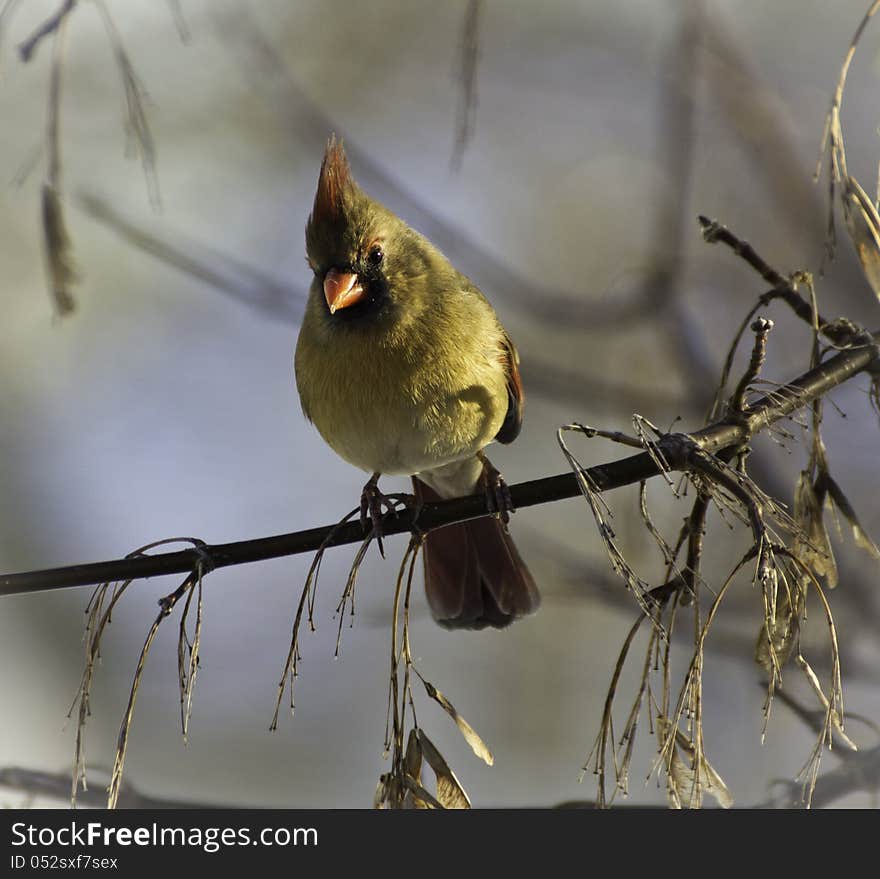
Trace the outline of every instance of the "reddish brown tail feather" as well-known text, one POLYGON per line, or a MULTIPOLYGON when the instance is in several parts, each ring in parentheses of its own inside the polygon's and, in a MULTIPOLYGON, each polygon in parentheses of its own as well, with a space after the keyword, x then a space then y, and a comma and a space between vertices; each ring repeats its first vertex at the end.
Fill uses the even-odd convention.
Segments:
MULTIPOLYGON (((536 611, 541 601, 537 586, 511 538, 500 521, 490 516, 442 527, 429 533, 423 547, 426 597, 433 617, 441 626, 451 629, 482 629, 486 627, 504 628, 517 619, 536 611)), ((437 502, 442 498, 423 482, 413 477, 414 490, 417 498, 425 502, 437 502)))

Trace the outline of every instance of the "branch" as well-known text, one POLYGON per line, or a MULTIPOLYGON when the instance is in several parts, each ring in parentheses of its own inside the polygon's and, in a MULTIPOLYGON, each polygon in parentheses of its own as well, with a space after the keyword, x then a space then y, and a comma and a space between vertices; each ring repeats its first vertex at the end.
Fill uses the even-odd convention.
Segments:
MULTIPOLYGON (((5 766, 0 769, 0 786, 20 791, 32 797, 40 796, 54 798, 62 801, 69 800, 71 782, 70 773, 52 773, 15 766, 5 766)), ((234 807, 216 803, 205 803, 193 801, 156 798, 142 793, 132 785, 127 784, 123 787, 117 806, 124 809, 181 809, 204 810, 234 807)), ((103 808, 106 804, 106 793, 103 787, 99 785, 80 793, 78 800, 79 804, 91 808, 103 808)))
POLYGON ((26 63, 30 61, 33 54, 40 42, 46 37, 59 31, 66 18, 73 10, 78 0, 65 0, 57 11, 46 21, 25 41, 19 45, 19 53, 22 60, 26 63))
POLYGON ((819 332, 827 338, 835 345, 845 347, 857 340, 860 330, 848 320, 841 318, 830 322, 817 312, 814 316, 812 305, 797 290, 791 280, 785 278, 768 264, 754 249, 749 243, 739 238, 718 222, 701 215, 698 219, 701 227, 704 240, 708 243, 723 243, 755 270, 763 279, 772 285, 772 289, 763 294, 759 299, 759 304, 766 307, 769 303, 778 298, 786 302, 796 315, 811 326, 816 323, 819 332))
MULTIPOLYGON (((314 551, 320 548, 362 542, 365 536, 359 521, 340 525, 330 525, 282 535, 215 545, 201 545, 196 549, 0 576, 0 596, 193 572, 208 556, 216 569, 314 551)), ((722 420, 689 435, 698 447, 711 454, 744 445, 756 433, 820 397, 857 374, 880 363, 880 332, 873 334, 873 343, 844 351, 755 402, 745 415, 739 415, 733 420, 722 420)), ((636 483, 659 474, 657 458, 675 460, 675 452, 680 446, 680 435, 668 434, 656 442, 656 455, 642 453, 585 470, 596 491, 602 492, 636 483)), ((402 511, 383 525, 385 536, 417 530, 423 531, 492 514, 483 494, 424 505, 414 524, 410 511, 402 511)), ((580 496, 579 480, 572 472, 513 485, 509 488, 514 506, 522 508, 580 496)))

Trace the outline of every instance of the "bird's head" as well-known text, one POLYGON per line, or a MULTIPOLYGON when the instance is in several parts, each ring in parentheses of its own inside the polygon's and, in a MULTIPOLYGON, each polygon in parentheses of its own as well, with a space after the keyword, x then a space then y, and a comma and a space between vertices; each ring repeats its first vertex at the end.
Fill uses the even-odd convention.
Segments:
POLYGON ((335 322, 370 321, 392 317, 404 306, 411 312, 426 295, 430 264, 440 255, 427 241, 381 204, 363 192, 354 180, 342 144, 331 135, 323 158, 313 208, 306 227, 307 260, 323 293, 328 314, 335 322))

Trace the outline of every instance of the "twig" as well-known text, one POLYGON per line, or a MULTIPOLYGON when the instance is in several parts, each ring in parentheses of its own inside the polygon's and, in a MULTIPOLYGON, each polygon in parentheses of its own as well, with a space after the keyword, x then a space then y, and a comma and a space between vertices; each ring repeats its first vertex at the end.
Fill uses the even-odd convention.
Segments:
POLYGON ((461 37, 459 68, 455 74, 460 86, 457 111, 456 128, 451 164, 453 170, 460 169, 464 153, 474 131, 477 103, 477 71, 480 49, 480 20, 483 10, 484 0, 468 0, 461 37))
POLYGON ((765 306, 778 297, 787 303, 798 316, 812 327, 818 325, 819 331, 835 345, 841 347, 860 343, 862 335, 858 327, 843 319, 830 322, 814 311, 812 303, 804 298, 797 290, 791 280, 785 278, 769 265, 755 250, 749 243, 739 238, 718 222, 701 215, 698 219, 702 228, 704 240, 708 243, 723 243, 732 249, 734 253, 745 261, 765 280, 772 285, 772 289, 761 296, 759 302, 765 306))
POLYGON ((703 541, 706 529, 706 520, 711 496, 708 492, 698 491, 691 513, 687 521, 687 536, 688 544, 686 564, 681 578, 689 593, 684 596, 685 600, 692 600, 697 594, 701 580, 700 571, 703 549, 703 541))
POLYGON ((174 20, 181 42, 185 44, 190 44, 192 37, 180 4, 180 0, 168 0, 172 16, 174 20))
POLYGON ((279 683, 274 713, 270 726, 270 731, 277 729, 279 714, 285 688, 289 682, 291 716, 295 710, 295 685, 301 656, 299 642, 300 630, 304 611, 306 611, 310 630, 315 631, 313 616, 321 564, 325 550, 331 545, 335 534, 359 512, 359 507, 351 511, 338 523, 329 530, 318 547, 307 574, 295 615, 291 633, 290 645, 279 683))
POLYGON ((274 322, 297 323, 307 294, 307 287, 303 284, 297 285, 291 281, 281 281, 245 262, 186 237, 181 230, 168 228, 168 223, 163 222, 164 231, 152 230, 125 216, 109 201, 90 191, 77 193, 77 204, 91 217, 120 236, 124 241, 164 263, 209 285, 267 316, 274 322))
POLYGON ((140 157, 149 197, 154 210, 159 210, 162 205, 156 168, 156 149, 145 108, 146 92, 136 73, 111 14, 103 0, 94 0, 103 22, 116 61, 125 99, 125 128, 129 143, 134 145, 140 157))
POLYGON ((70 238, 66 224, 62 200, 62 163, 60 137, 62 77, 67 26, 67 13, 73 9, 73 3, 68 3, 55 18, 52 29, 41 29, 40 34, 54 33, 54 42, 49 81, 46 134, 45 138, 47 159, 46 178, 42 188, 42 219, 46 261, 50 290, 57 312, 61 316, 71 313, 76 306, 70 287, 77 279, 70 238))
POLYGON ((33 33, 31 37, 19 45, 19 53, 21 58, 25 63, 29 62, 34 52, 44 37, 51 35, 60 29, 66 18, 77 4, 77 0, 65 0, 56 12, 33 33))
POLYGON ((766 339, 774 325, 772 320, 759 318, 752 323, 751 328, 755 335, 755 340, 750 362, 734 393, 731 405, 732 412, 743 414, 747 410, 746 397, 749 387, 759 374, 766 357, 766 339))
MULTIPOLYGON (((173 593, 159 600, 160 610, 149 630, 139 656, 130 691, 129 700, 120 727, 115 758, 108 789, 107 808, 116 809, 121 791, 124 766, 138 690, 149 652, 160 625, 172 612, 178 601, 186 594, 190 593, 193 588, 201 579, 201 566, 199 563, 198 572, 190 574, 173 593)), ((191 689, 192 681, 187 683, 191 689)))
POLYGON ((582 768, 582 775, 592 766, 592 771, 597 777, 597 808, 605 808, 607 804, 605 791, 606 755, 609 748, 614 749, 613 735, 611 727, 612 709, 620 676, 633 641, 645 617, 640 613, 624 640, 616 662, 606 697, 599 733, 591 751, 582 768))

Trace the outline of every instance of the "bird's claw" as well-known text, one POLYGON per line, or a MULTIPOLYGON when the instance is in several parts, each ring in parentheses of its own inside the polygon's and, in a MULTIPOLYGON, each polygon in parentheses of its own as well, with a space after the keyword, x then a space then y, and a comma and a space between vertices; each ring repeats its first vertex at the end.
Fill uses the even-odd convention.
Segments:
POLYGON ((384 519, 390 515, 396 516, 400 508, 411 510, 414 529, 419 512, 423 505, 411 495, 403 493, 384 494, 378 487, 378 473, 368 481, 364 487, 361 498, 360 517, 362 529, 365 534, 370 534, 376 539, 380 553, 384 559, 384 548, 382 539, 384 535, 383 526, 384 519))
POLYGON ((367 533, 370 523, 372 527, 372 535, 376 538, 381 556, 384 558, 384 549, 382 540, 383 534, 382 522, 384 517, 382 509, 384 505, 387 514, 395 510, 393 502, 381 492, 377 484, 378 475, 374 475, 364 487, 361 497, 360 519, 363 532, 367 533))
POLYGON ((491 511, 506 527, 510 519, 510 515, 515 509, 510 490, 502 475, 489 461, 486 457, 480 456, 483 463, 483 472, 481 478, 481 482, 487 498, 487 505, 491 511))

